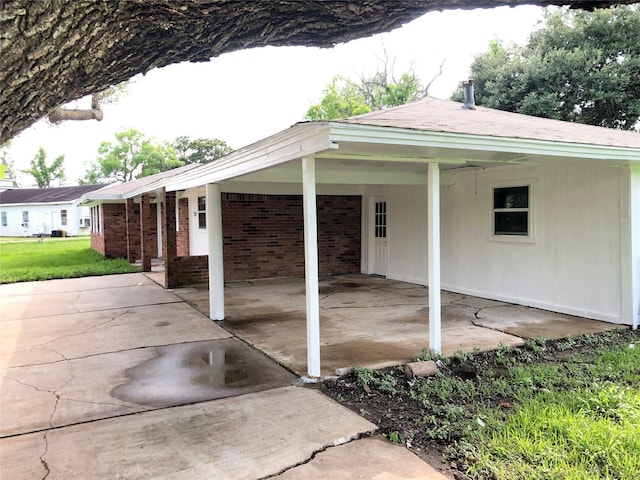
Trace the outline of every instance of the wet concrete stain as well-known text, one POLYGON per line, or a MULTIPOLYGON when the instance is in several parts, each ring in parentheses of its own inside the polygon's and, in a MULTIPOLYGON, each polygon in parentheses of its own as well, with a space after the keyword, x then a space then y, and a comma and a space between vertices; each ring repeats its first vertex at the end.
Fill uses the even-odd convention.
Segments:
POLYGON ((124 401, 152 407, 172 406, 192 403, 270 389, 293 384, 296 380, 292 374, 264 355, 235 338, 180 344, 154 348, 155 357, 126 370, 127 382, 112 389, 111 396, 124 401))

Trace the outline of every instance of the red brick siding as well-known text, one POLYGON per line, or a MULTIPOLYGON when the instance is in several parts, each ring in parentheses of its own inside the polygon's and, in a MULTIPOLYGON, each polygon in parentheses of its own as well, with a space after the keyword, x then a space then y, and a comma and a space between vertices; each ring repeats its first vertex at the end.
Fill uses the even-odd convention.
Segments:
POLYGON ((171 283, 167 283, 167 288, 173 288, 181 286, 189 285, 208 284, 208 255, 201 255, 199 256, 188 256, 176 257, 173 262, 174 268, 168 279, 171 283))
POLYGON ((96 232, 90 232, 91 249, 103 255, 103 257, 105 253, 104 236, 96 232))
MULTIPOLYGON (((102 204, 102 222, 103 234, 91 232, 91 248, 102 254, 107 258, 128 258, 127 241, 127 217, 126 206, 123 202, 116 204, 102 204)), ((133 208, 133 216, 130 215, 130 229, 134 230, 133 235, 130 235, 131 242, 129 247, 133 250, 128 254, 132 256, 131 261, 140 260, 140 240, 141 242, 139 215, 139 204, 135 204, 133 208)), ((158 252, 157 241, 156 205, 152 204, 150 210, 149 223, 149 230, 151 241, 147 244, 153 258, 157 257, 158 252)))
MULTIPOLYGON (((236 194, 222 194, 225 280, 234 280, 304 275, 304 244, 302 196, 275 196, 236 194)), ((321 274, 360 273, 360 218, 361 200, 359 196, 317 196, 318 228, 319 270, 321 274)))
POLYGON ((102 204, 102 222, 104 249, 103 253, 106 258, 127 258, 127 242, 126 209, 124 203, 119 204, 102 204))
POLYGON ((139 203, 135 203, 133 199, 128 199, 126 207, 127 209, 127 215, 128 229, 127 233, 128 237, 128 249, 126 258, 132 263, 140 259, 141 259, 141 247, 140 224, 140 207, 139 203))
POLYGON ((188 198, 183 198, 178 201, 179 231, 176 232, 177 252, 177 257, 188 256, 190 249, 189 242, 189 202, 188 198))

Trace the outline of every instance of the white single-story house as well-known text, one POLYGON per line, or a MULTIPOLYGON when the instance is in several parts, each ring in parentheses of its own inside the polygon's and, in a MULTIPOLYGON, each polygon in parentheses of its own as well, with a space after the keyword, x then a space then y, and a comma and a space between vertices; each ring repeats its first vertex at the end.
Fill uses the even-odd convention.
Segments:
POLYGON ((247 276, 278 276, 261 267, 279 261, 284 275, 292 274, 289 265, 300 266, 306 279, 308 375, 320 376, 318 275, 357 265, 358 271, 429 286, 429 348, 441 350, 440 289, 636 327, 640 321, 640 134, 521 115, 485 108, 462 108, 462 104, 428 97, 417 102, 338 121, 303 122, 208 164, 129 190, 123 199, 163 198, 161 214, 167 284, 181 268, 195 269, 189 258, 204 258, 210 291, 211 319, 224 319, 224 285, 238 270, 247 276), (179 254, 180 232, 189 229, 187 246, 179 254), (299 220, 288 223, 282 218, 299 213, 299 220), (258 270, 243 270, 245 263, 259 266, 258 270), (359 251, 355 257, 347 250, 350 245, 359 251))
POLYGON ((51 235, 52 231, 62 231, 68 236, 89 235, 91 225, 89 208, 80 205, 80 198, 85 194, 102 187, 99 185, 86 185, 84 186, 75 186, 48 188, 8 188, 0 193, 0 236, 29 237, 35 235, 51 235))

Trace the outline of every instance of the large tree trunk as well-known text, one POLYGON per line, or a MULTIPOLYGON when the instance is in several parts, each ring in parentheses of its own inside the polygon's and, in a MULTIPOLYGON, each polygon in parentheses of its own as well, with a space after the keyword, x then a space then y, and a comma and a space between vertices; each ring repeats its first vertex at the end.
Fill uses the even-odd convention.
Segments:
POLYGON ((200 62, 230 51, 268 45, 300 45, 329 47, 337 43, 393 29, 429 11, 450 8, 472 8, 522 4, 592 6, 635 2, 631 0, 604 1, 534 0, 363 0, 341 1, 313 0, 256 0, 252 1, 192 0, 1 0, 0 21, 0 142, 5 141, 64 103, 101 90, 157 67, 183 61, 200 62))

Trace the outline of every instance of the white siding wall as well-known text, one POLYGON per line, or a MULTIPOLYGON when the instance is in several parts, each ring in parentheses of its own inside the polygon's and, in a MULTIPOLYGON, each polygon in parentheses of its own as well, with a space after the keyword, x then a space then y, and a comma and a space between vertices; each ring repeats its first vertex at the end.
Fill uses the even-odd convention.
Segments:
POLYGON ((189 189, 182 198, 187 197, 189 205, 189 247, 190 255, 195 256, 208 254, 208 243, 207 230, 199 228, 197 209, 197 200, 199 196, 205 196, 205 190, 203 186, 202 188, 189 189))
MULTIPOLYGON (((456 173, 455 184, 441 186, 441 217, 442 285, 445 289, 614 322, 621 322, 620 187, 620 168, 514 166, 456 173), (534 182, 532 215, 535 221, 535 241, 530 243, 494 241, 491 237, 492 185, 496 182, 534 182)), ((390 278, 427 284, 426 204, 426 187, 388 187, 390 278)))
POLYGON ((42 204, 6 205, 0 207, 0 211, 7 213, 7 226, 0 226, 0 236, 24 236, 26 237, 41 233, 50 234, 51 230, 65 230, 68 236, 89 235, 91 229, 80 226, 80 219, 90 218, 89 208, 80 206, 73 203, 64 203, 62 204, 42 204), (29 223, 27 228, 22 226, 23 221, 22 211, 29 211, 29 223), (65 208, 67 212, 67 225, 61 225, 61 212, 65 208))
POLYGON ((610 321, 621 321, 620 293, 621 289, 620 224, 620 170, 615 168, 557 167, 511 167, 477 172, 477 183, 475 173, 459 174, 455 185, 444 189, 442 199, 443 239, 442 243, 443 261, 442 283, 444 288, 610 321), (536 241, 530 244, 491 241, 491 185, 493 181, 535 180, 532 202, 536 241))

